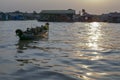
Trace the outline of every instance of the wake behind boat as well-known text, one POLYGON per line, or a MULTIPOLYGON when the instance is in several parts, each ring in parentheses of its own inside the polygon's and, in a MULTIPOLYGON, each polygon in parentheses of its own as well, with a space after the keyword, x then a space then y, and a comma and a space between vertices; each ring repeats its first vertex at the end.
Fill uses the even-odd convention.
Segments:
POLYGON ((32 28, 27 28, 27 30, 25 31, 20 30, 22 29, 18 29, 15 31, 17 36, 18 36, 20 40, 31 40, 39 38, 47 38, 48 36, 49 27, 49 23, 47 23, 43 26, 42 24, 40 27, 32 28))

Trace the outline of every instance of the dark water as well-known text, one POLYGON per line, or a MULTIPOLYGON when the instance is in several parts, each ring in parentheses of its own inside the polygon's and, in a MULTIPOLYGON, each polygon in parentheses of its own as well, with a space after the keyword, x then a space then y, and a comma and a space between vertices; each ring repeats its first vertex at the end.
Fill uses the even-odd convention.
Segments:
POLYGON ((41 25, 45 23, 34 21, 10 21, 6 22, 0 22, 0 80, 120 80, 120 24, 100 23, 95 23, 97 22, 91 23, 50 23, 49 38, 48 40, 40 39, 41 40, 27 41, 19 41, 14 32, 15 30, 19 28, 25 31, 26 27, 33 27, 41 25))

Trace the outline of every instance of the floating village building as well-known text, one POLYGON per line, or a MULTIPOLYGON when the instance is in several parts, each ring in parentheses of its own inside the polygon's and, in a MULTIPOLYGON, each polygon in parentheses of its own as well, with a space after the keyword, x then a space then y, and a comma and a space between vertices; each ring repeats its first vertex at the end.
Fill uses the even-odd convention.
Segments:
POLYGON ((116 12, 112 12, 114 13, 104 14, 103 13, 100 17, 100 19, 103 23, 104 22, 117 23, 120 23, 120 13, 116 12))
POLYGON ((25 18, 23 13, 18 11, 14 11, 16 12, 8 12, 7 15, 9 20, 24 20, 25 18))
POLYGON ((75 14, 75 10, 69 9, 67 10, 43 10, 41 11, 39 21, 46 21, 59 22, 69 22, 73 21, 73 17, 75 14))
POLYGON ((8 19, 6 14, 2 12, 0 12, 0 21, 4 21, 4 20, 8 19))

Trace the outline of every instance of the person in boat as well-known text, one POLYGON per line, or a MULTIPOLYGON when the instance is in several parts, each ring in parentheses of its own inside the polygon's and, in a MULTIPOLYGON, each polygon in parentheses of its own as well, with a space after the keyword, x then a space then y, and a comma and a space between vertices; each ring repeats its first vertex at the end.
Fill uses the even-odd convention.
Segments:
POLYGON ((49 22, 45 23, 44 29, 47 30, 49 29, 49 23, 47 23, 49 22))
POLYGON ((41 25, 40 30, 40 32, 43 32, 44 31, 44 27, 45 26, 41 25))
POLYGON ((32 33, 30 29, 31 28, 27 28, 26 32, 25 30, 24 33, 31 34, 32 33))

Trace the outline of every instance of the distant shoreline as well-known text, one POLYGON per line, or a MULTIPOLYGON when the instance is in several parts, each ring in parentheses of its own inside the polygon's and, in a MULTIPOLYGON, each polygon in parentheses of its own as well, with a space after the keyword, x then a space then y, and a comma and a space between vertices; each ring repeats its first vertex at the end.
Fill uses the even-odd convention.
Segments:
MULTIPOLYGON (((12 21, 10 22, 15 21, 17 22, 22 21, 34 21, 41 22, 45 23, 50 21, 43 21, 31 20, 7 20, 5 21, 0 21, 1 22, 8 22, 12 21)), ((52 23, 75 23, 79 21, 75 21, 73 22, 49 22, 52 23)), ((113 23, 115 22, 98 22, 101 23, 113 23)), ((82 23, 93 23, 91 22, 79 22, 82 23)), ((116 24, 120 24, 120 23, 115 23, 116 24)), ((94 21, 92 22, 96 22, 98 21, 94 21)))
POLYGON ((106 14, 97 15, 93 14, 89 14, 89 13, 84 10, 86 9, 82 9, 82 12, 78 14, 75 13, 75 10, 71 9, 67 9, 69 10, 43 10, 39 13, 38 13, 34 11, 32 12, 34 13, 28 13, 17 11, 13 12, 9 12, 3 13, 5 12, 0 12, 0 21, 21 21, 36 20, 42 22, 101 22, 116 23, 120 23, 120 13, 118 12, 113 12, 106 14))

